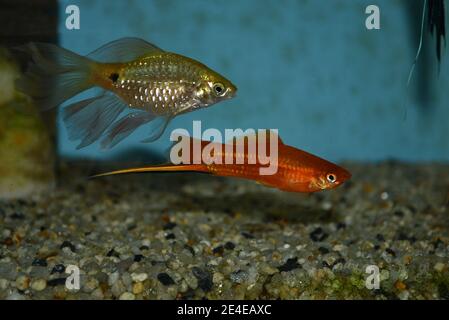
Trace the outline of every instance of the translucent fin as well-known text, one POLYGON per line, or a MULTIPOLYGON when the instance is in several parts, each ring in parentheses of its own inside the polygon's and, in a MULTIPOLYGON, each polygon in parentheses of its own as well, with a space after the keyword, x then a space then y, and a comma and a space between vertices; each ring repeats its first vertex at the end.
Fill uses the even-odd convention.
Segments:
POLYGON ((128 38, 122 38, 111 42, 90 53, 87 57, 96 61, 104 63, 125 62, 131 61, 148 53, 153 52, 163 52, 163 50, 150 43, 138 38, 126 37, 128 38))
POLYGON ((108 132, 106 137, 102 140, 101 145, 103 149, 108 149, 113 147, 131 134, 139 127, 155 119, 155 115, 146 112, 140 111, 136 111, 138 112, 133 112, 116 121, 108 132))
POLYGON ((171 119, 171 117, 167 116, 163 116, 155 119, 151 124, 152 126, 150 130, 150 136, 140 142, 144 143, 148 143, 153 142, 160 138, 162 134, 163 134, 171 119))
POLYGON ((25 52, 30 56, 32 61, 23 76, 16 81, 16 86, 18 90, 32 97, 41 110, 47 110, 55 107, 75 95, 95 85, 90 80, 91 71, 94 63, 86 58, 52 44, 38 43, 31 43, 15 49, 25 52))
POLYGON ((127 106, 117 96, 110 94, 104 94, 98 97, 85 100, 75 103, 63 109, 63 119, 67 128, 70 141, 71 140, 82 140, 80 144, 76 147, 79 149, 89 145, 99 139, 104 132, 127 106))

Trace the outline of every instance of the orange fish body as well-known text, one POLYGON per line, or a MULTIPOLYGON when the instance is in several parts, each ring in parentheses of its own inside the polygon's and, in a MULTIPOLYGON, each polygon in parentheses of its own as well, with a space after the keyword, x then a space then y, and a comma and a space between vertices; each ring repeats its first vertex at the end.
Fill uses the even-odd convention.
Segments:
MULTIPOLYGON (((270 175, 262 175, 260 170, 267 167, 267 165, 254 160, 259 158, 254 153, 248 152, 248 148, 245 148, 243 152, 237 152, 236 146, 231 146, 233 163, 227 165, 226 160, 226 145, 205 141, 201 141, 201 152, 205 148, 215 146, 209 156, 215 159, 221 159, 220 163, 211 163, 207 157, 202 159, 202 162, 197 164, 189 164, 152 166, 137 168, 120 170, 98 175, 101 176, 128 173, 145 172, 171 172, 188 171, 209 173, 218 176, 234 177, 247 179, 255 181, 266 186, 273 187, 285 191, 294 192, 309 193, 327 189, 332 189, 340 185, 351 177, 351 174, 345 169, 335 164, 306 152, 284 144, 279 138, 278 145, 277 169, 275 173, 270 175), (248 162, 251 157, 254 163, 248 162), (238 159, 243 163, 237 164, 238 159)), ((193 154, 190 158, 190 163, 193 163, 193 154)), ((266 150, 270 151, 270 149, 267 143, 266 150)), ((192 144, 196 140, 191 140, 192 144)))

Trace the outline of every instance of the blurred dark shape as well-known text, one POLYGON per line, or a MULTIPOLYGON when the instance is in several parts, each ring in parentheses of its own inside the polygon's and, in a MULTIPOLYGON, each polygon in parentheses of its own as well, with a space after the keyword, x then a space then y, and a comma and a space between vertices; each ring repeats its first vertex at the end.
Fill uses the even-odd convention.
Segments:
POLYGON ((423 110, 427 110, 430 105, 431 95, 432 97, 433 81, 431 66, 432 61, 428 49, 428 44, 429 40, 426 32, 421 34, 424 4, 424 0, 408 0, 403 2, 407 15, 410 33, 410 39, 413 48, 418 48, 421 41, 422 41, 422 45, 418 61, 416 64, 416 69, 413 76, 416 76, 417 82, 414 92, 416 101, 423 110))
POLYGON ((431 35, 434 35, 434 31, 436 34, 436 51, 438 62, 442 61, 441 60, 441 50, 442 52, 441 44, 442 40, 445 41, 445 32, 446 34, 445 26, 445 11, 444 0, 428 0, 428 23, 431 35))
POLYGON ((57 43, 58 38, 57 34, 58 14, 58 4, 57 0, 0 0, 0 20, 2 23, 0 30, 0 44, 7 46, 14 46, 26 43, 30 41, 36 41, 57 43))
MULTIPOLYGON (((13 48, 31 42, 39 42, 58 43, 58 0, 0 0, 0 19, 2 26, 0 29, 0 46, 4 46, 8 48, 13 48)), ((58 174, 58 159, 56 155, 56 147, 58 139, 56 131, 56 111, 44 113, 41 117, 50 135, 54 148, 53 153, 56 159, 55 164, 56 173, 58 174)), ((29 59, 26 55, 22 55, 15 50, 11 50, 21 70, 25 70, 29 59)))

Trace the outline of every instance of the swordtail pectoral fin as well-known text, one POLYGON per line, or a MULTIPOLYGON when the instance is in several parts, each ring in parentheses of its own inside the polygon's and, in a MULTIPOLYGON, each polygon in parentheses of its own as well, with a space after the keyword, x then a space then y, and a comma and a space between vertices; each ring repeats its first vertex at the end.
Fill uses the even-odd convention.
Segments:
MULTIPOLYGON (((226 143, 235 143, 233 144, 242 143, 246 143, 252 138, 256 140, 257 141, 259 134, 259 132, 256 132, 252 133, 246 134, 236 137, 226 143)), ((265 138, 270 137, 270 133, 275 134, 275 132, 269 129, 266 129, 265 132, 265 138)), ((278 133, 276 133, 276 136, 278 140, 279 144, 281 144, 283 145, 284 143, 278 133)))

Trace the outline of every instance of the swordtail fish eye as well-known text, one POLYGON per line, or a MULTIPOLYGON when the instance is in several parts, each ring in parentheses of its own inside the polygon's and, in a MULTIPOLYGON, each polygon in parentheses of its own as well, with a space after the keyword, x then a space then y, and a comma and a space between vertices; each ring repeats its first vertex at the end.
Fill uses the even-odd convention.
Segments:
POLYGON ((328 172, 326 175, 326 179, 330 186, 331 185, 336 186, 341 184, 351 178, 351 173, 345 169, 340 167, 337 171, 328 172))
POLYGON ((326 178, 328 182, 333 184, 334 183, 337 181, 337 178, 335 174, 331 173, 330 173, 326 175, 326 178))

